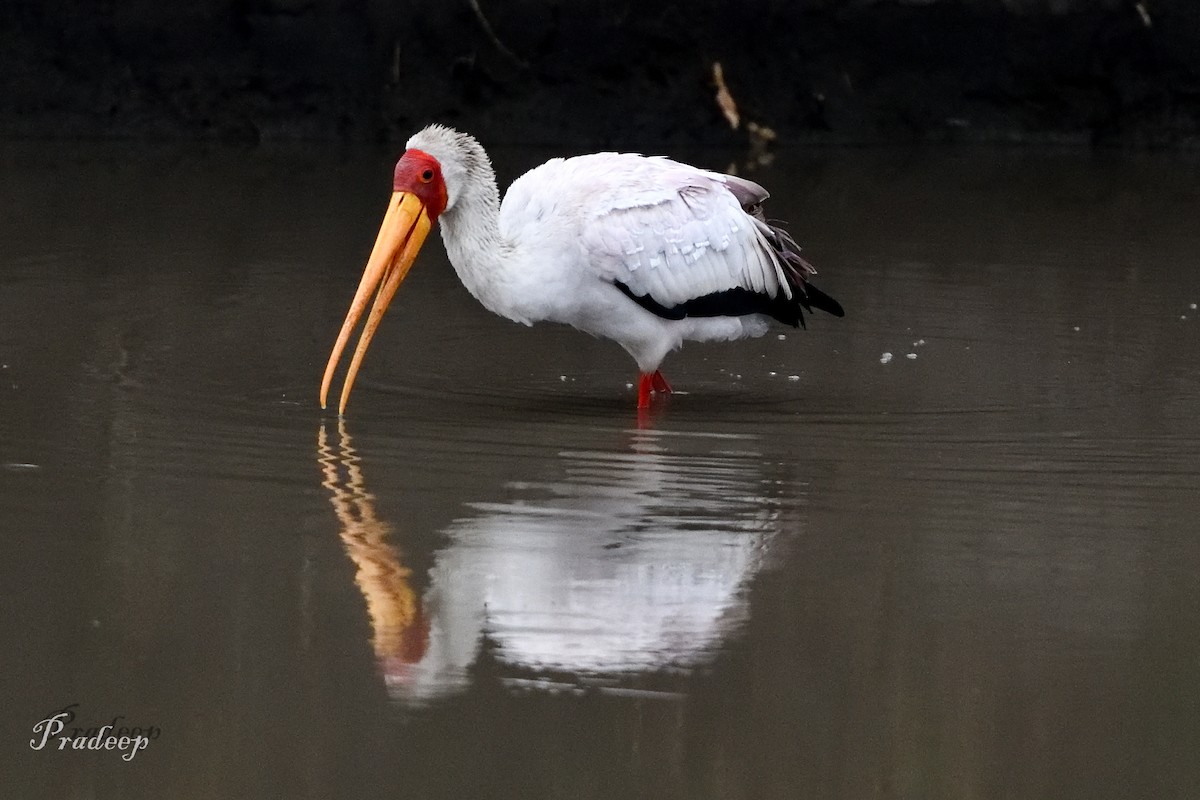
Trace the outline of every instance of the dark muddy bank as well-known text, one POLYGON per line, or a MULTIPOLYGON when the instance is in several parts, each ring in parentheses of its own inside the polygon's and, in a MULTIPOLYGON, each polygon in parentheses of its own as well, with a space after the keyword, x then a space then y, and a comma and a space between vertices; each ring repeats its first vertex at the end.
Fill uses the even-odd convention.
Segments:
POLYGON ((1062 141, 1143 146, 1195 145, 1200 139, 1200 5, 1193 0, 820 0, 667 3, 452 0, 442 3, 369 0, 200 0, 183 4, 144 0, 9 0, 0 11, 0 134, 211 138, 249 140, 308 138, 399 139, 429 119, 458 124, 493 142, 577 142, 590 145, 653 143, 735 143, 746 135, 730 130, 713 100, 712 63, 719 60, 743 117, 774 128, 782 139, 851 142, 930 140, 1062 141))

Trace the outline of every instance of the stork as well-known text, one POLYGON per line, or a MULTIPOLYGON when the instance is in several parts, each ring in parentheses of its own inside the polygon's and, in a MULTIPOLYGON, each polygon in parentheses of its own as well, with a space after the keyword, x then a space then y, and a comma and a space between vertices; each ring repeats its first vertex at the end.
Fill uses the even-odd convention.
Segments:
POLYGON ((639 370, 637 405, 648 408, 652 394, 672 391, 659 369, 666 355, 686 342, 731 340, 765 334, 771 320, 795 327, 804 325, 803 312, 818 309, 840 317, 845 314, 839 303, 809 282, 816 270, 801 256, 798 244, 783 228, 767 220, 761 208, 769 193, 753 181, 692 167, 663 157, 608 152, 550 160, 514 180, 502 203, 490 159, 476 138, 441 125, 431 125, 412 136, 395 168, 391 199, 359 286, 328 360, 319 396, 324 409, 334 371, 352 333, 370 303, 371 307, 343 383, 338 414, 343 414, 364 355, 382 317, 434 224, 439 223, 449 260, 464 286, 487 310, 527 326, 540 321, 560 322, 619 344, 635 359, 639 370))

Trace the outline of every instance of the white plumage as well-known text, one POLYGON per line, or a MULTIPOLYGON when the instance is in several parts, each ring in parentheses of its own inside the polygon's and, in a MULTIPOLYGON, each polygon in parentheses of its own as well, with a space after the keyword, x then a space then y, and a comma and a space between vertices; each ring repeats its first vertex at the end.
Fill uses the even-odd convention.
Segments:
POLYGON ((445 204, 438 217, 449 259, 465 287, 489 310, 517 322, 554 321, 618 342, 636 361, 640 371, 639 406, 647 404, 650 391, 670 391, 658 370, 663 358, 686 341, 726 340, 764 334, 772 317, 794 325, 802 323, 801 308, 817 307, 841 316, 841 306, 806 282, 814 272, 788 234, 765 221, 760 206, 769 193, 753 182, 692 167, 661 157, 608 153, 553 159, 515 180, 501 204, 490 159, 474 137, 435 124, 413 135, 396 170, 396 193, 421 192, 423 187, 407 177, 429 158, 440 170, 445 204))

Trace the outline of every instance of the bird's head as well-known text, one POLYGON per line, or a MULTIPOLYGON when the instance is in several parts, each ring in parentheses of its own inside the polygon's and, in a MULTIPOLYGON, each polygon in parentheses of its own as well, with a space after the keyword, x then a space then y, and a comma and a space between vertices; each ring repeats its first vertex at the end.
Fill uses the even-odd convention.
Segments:
POLYGON ((489 157, 474 137, 440 125, 430 125, 411 137, 406 145, 406 151, 397 164, 393 190, 419 193, 422 188, 441 191, 441 212, 451 212, 474 192, 486 191, 494 188, 494 176, 489 157))
POLYGON ((411 137, 394 170, 393 193, 359 286, 326 367, 320 394, 321 405, 324 409, 333 373, 351 333, 374 295, 374 301, 346 376, 339 405, 339 413, 343 413, 363 356, 384 313, 415 260, 433 224, 444 212, 450 212, 476 182, 470 176, 480 172, 490 173, 490 163, 483 149, 473 137, 439 125, 431 125, 411 137))

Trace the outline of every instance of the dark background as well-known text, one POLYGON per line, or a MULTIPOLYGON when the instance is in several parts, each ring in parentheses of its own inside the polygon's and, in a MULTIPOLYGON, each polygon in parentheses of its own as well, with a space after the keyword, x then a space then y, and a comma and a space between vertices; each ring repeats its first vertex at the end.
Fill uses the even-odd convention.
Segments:
POLYGON ((228 139, 246 141, 289 139, 401 139, 431 119, 459 125, 491 143, 577 143, 598 146, 644 142, 730 144, 748 135, 730 129, 715 105, 711 63, 719 61, 744 118, 774 128, 782 141, 878 142, 939 141, 1060 141, 1128 146, 1195 146, 1200 140, 1200 2, 1185 0, 700 0, 689 3, 525 0, 193 0, 182 4, 156 0, 6 0, 0 7, 0 135, 228 139))

